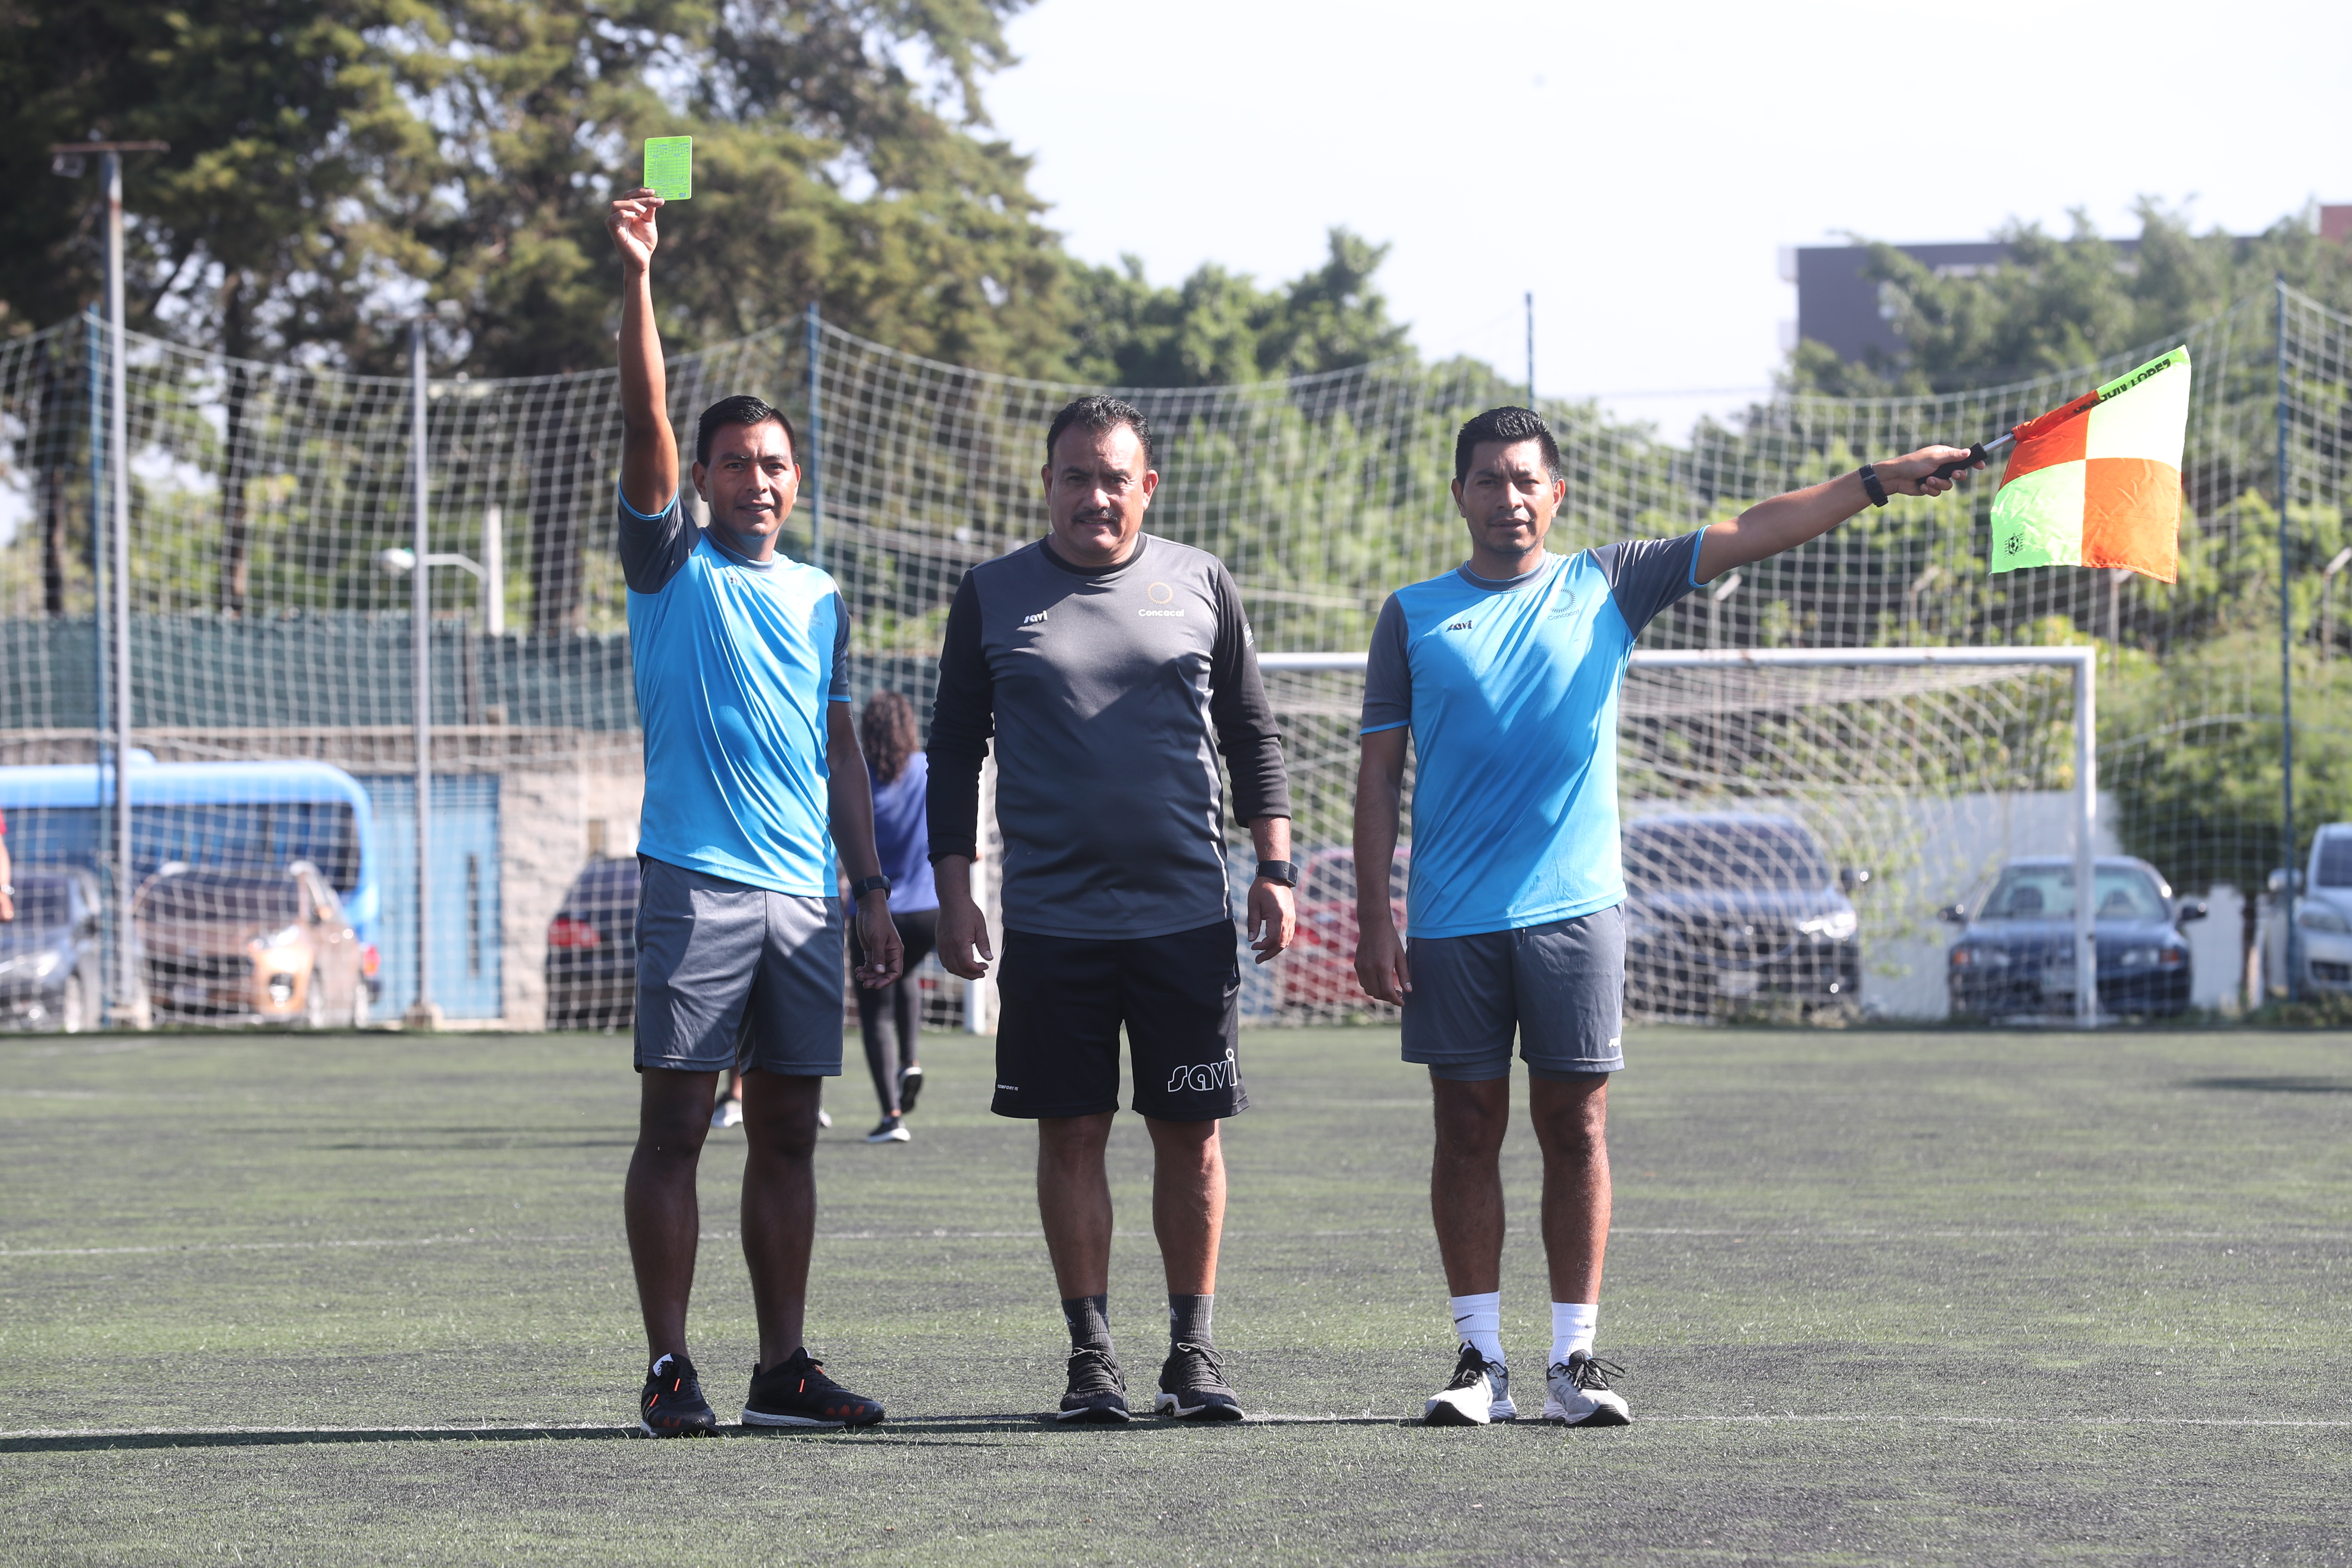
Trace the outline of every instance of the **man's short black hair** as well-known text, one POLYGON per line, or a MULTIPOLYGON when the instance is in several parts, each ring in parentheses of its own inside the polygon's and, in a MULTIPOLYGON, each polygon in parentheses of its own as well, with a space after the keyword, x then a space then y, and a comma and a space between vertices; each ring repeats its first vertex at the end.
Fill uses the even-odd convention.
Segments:
POLYGON ((1054 448, 1061 434, 1074 426, 1081 427, 1097 437, 1123 426, 1132 428, 1142 448, 1148 468, 1154 467, 1155 443, 1148 420, 1139 409, 1124 400, 1097 395, 1080 397, 1065 405, 1055 416, 1046 437, 1047 460, 1051 465, 1054 448))
POLYGON ((1548 476, 1555 481, 1564 478, 1558 446, 1547 425, 1534 411, 1515 405, 1488 409, 1465 424, 1458 432, 1454 455, 1454 480, 1458 483, 1466 479, 1476 446, 1488 443, 1512 445, 1532 439, 1538 442, 1548 476))
POLYGON ((696 446, 696 462, 707 468, 717 431, 729 425, 738 425, 750 427, 772 421, 782 426, 794 467, 798 468, 797 436, 787 416, 780 410, 756 395, 745 394, 729 396, 707 407, 698 418, 696 446))

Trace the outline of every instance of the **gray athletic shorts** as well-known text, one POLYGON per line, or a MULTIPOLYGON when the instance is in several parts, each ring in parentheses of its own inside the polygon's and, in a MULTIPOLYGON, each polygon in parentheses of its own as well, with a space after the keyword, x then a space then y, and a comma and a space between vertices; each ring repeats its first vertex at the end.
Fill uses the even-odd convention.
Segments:
POLYGON ((755 1069, 788 1076, 838 1076, 842 1069, 844 1029, 844 936, 835 899, 781 894, 640 856, 641 883, 636 934, 638 951, 635 1034, 636 1067, 688 1070, 755 1069))
POLYGON ((1456 1081, 1482 1081, 1508 1077, 1515 1030, 1532 1078, 1550 1079, 1620 1070, 1625 943, 1622 910, 1612 906, 1584 916, 1513 931, 1441 938, 1409 937, 1408 963, 1412 986, 1402 1009, 1402 1059, 1430 1066, 1433 1077, 1456 1081))

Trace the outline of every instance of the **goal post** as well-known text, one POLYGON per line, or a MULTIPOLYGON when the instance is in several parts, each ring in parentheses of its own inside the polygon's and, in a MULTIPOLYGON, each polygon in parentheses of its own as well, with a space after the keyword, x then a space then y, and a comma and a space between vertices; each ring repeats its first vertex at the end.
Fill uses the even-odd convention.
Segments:
MULTIPOLYGON (((1765 671, 1911 671, 1927 674, 2043 670, 2062 673, 2070 679, 2071 843, 2075 895, 2073 912, 2074 1020, 2086 1029, 2098 1022, 2097 963, 2095 926, 2095 863, 2099 823, 2096 757, 2096 649, 2090 645, 2053 647, 1696 649, 1635 650, 1631 656, 1633 676, 1686 671, 1723 678, 1765 671)), ((1261 652, 1258 665, 1270 675, 1360 676, 1368 658, 1363 652, 1261 652)), ((1314 711, 1328 729, 1339 716, 1328 695, 1314 711)), ((1770 707, 1773 697, 1750 699, 1757 706, 1770 707)), ((1279 715, 1286 705, 1279 694, 1274 703, 1279 715)), ((1352 765, 1342 768, 1352 786, 1352 765)), ((1817 695, 1813 700, 1839 700, 1817 695)))

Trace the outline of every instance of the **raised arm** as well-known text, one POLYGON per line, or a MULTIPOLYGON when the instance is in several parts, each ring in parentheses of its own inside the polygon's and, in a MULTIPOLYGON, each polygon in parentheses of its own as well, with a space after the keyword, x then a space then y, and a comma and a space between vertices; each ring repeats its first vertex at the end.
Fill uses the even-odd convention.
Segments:
MULTIPOLYGON (((1726 572, 1785 552, 1813 539, 1873 505, 1858 470, 1818 485, 1780 495, 1748 508, 1736 518, 1710 525, 1701 542, 1696 574, 1698 581, 1707 583, 1726 572)), ((1874 465, 1875 474, 1888 495, 1937 496, 1951 489, 1954 480, 1934 476, 1937 466, 1968 457, 1966 449, 1933 445, 1908 455, 1874 465)))
POLYGON ((665 367, 650 291, 650 264, 658 241, 656 214, 665 203, 649 190, 640 187, 612 203, 605 221, 623 262, 623 310, 617 346, 624 433, 621 489, 630 507, 647 517, 663 511, 677 495, 679 479, 675 435, 667 416, 665 367))

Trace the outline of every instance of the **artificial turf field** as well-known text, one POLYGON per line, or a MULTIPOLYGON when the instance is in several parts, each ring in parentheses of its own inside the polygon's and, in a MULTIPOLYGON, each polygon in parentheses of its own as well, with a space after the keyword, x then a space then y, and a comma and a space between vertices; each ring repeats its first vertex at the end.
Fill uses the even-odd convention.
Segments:
MULTIPOLYGON (((1066 1348, 1032 1202, 1032 1134, 988 1115, 989 1043, 930 1036, 914 1143, 869 1148, 863 1076, 830 1088, 810 1342, 846 1384, 888 1403, 889 1423, 869 1433, 623 1442, 644 1364, 617 1206, 635 1105, 625 1038, 576 1036, 39 1037, 0 1043, 1 1561, 54 1563, 572 1561, 1241 1562, 2352 1562, 2352 1042, 2341 1034, 1636 1031, 1611 1100, 1617 1198, 1600 1351, 1625 1365, 1628 1429, 1410 1426, 1453 1354, 1426 1206, 1427 1086, 1383 1028, 1254 1034, 1242 1054, 1255 1108, 1226 1130, 1232 1194, 1216 1328, 1234 1384, 1265 1421, 1217 1428, 1046 1429, 1066 1348)), ((732 1214, 741 1137, 714 1132, 704 1163, 706 1229, 694 1346, 714 1404, 731 1415, 754 1349, 732 1214)), ((1140 1123, 1122 1116, 1112 1155, 1121 1226, 1111 1304, 1133 1391, 1147 1402, 1164 1334, 1140 1123)), ((1516 1219, 1505 1275, 1506 1340, 1533 1412, 1549 1323, 1533 1218, 1534 1150, 1522 1121, 1506 1151, 1516 1219)))

